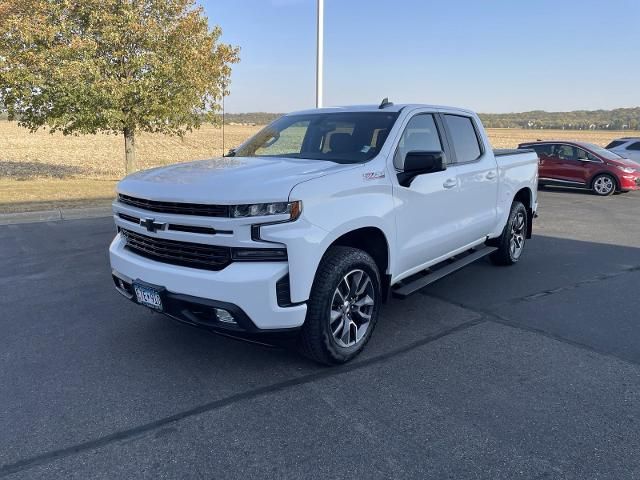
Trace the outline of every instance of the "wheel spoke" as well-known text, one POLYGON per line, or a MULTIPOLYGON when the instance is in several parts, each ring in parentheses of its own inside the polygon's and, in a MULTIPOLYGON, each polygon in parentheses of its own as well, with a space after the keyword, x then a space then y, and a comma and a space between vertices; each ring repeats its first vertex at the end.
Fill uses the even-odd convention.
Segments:
POLYGON ((368 295, 366 295, 353 304, 359 308, 361 308, 364 306, 369 306, 374 304, 374 300, 368 295))
POLYGON ((332 333, 334 337, 337 337, 344 327, 344 316, 342 316, 341 318, 340 316, 340 321, 336 327, 335 328, 332 328, 332 333))
POLYGON ((342 310, 331 309, 331 316, 330 318, 331 324, 335 323, 335 321, 339 319, 343 314, 342 310))
POLYGON ((344 317, 343 318, 343 325, 342 330, 341 337, 340 337, 343 343, 348 346, 350 343, 351 323, 352 323, 346 316, 344 317))
POLYGON ((362 276, 361 279, 361 283, 356 293, 356 296, 361 296, 366 290, 371 282, 370 278, 367 275, 362 281, 362 276))

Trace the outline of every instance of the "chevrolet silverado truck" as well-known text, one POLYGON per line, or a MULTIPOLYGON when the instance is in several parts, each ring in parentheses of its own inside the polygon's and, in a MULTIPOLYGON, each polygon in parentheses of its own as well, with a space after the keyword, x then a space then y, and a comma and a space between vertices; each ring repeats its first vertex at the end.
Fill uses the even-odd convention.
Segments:
POLYGON ((493 151, 477 114, 464 109, 413 104, 396 106, 385 99, 380 105, 323 108, 284 115, 222 158, 184 163, 134 173, 119 182, 113 208, 117 234, 110 247, 110 260, 115 288, 128 299, 186 323, 236 337, 255 338, 261 335, 291 333, 303 354, 327 365, 348 362, 364 349, 374 330, 382 304, 389 296, 404 297, 486 255, 498 266, 518 263, 531 232, 537 206, 538 156, 533 150, 493 151))

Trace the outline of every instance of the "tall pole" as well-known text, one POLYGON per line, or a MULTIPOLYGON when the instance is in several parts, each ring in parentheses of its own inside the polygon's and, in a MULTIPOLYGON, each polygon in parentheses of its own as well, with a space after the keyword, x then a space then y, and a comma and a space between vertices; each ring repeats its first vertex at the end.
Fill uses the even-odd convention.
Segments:
POLYGON ((323 105, 323 32, 324 0, 317 0, 317 53, 316 76, 316 108, 321 108, 323 105))

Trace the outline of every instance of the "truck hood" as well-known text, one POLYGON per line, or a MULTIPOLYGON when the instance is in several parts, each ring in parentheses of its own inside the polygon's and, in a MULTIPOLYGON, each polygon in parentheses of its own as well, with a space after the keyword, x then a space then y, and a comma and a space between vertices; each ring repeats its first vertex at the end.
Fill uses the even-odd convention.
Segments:
POLYGON ((125 177, 117 186, 118 193, 158 201, 213 204, 241 204, 286 201, 292 188, 300 182, 346 169, 354 168, 354 164, 337 164, 329 161, 298 159, 278 157, 222 157, 214 159, 182 163, 138 172, 125 177))

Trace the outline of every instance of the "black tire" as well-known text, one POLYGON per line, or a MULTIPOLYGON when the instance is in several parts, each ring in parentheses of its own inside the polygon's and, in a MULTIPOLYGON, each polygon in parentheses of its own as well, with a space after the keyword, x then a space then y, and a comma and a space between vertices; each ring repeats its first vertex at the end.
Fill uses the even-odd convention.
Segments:
POLYGON ((361 352, 369 340, 376 324, 382 298, 380 276, 376 263, 366 252, 355 248, 340 246, 335 246, 328 250, 321 261, 312 286, 311 293, 307 306, 307 316, 300 334, 299 344, 301 352, 309 358, 317 362, 328 365, 333 365, 345 363, 351 360, 361 352), (334 299, 343 279, 351 272, 360 270, 367 274, 371 282, 373 296, 373 304, 369 310, 370 316, 367 327, 361 339, 351 346, 340 346, 332 333, 331 309, 335 309, 334 299))
POLYGON ((518 262, 521 257, 526 241, 528 225, 528 212, 524 205, 518 201, 514 201, 512 205, 508 220, 502 232, 501 236, 489 242, 489 245, 499 248, 489 256, 494 264, 503 266, 512 265, 518 262), (512 237, 514 233, 514 229, 523 228, 517 233, 521 243, 521 247, 518 251, 514 252, 512 248, 512 237))
POLYGON ((600 174, 593 178, 591 185, 591 188, 594 193, 599 196, 609 196, 613 194, 617 189, 617 182, 615 178, 611 175, 607 174, 600 174), (611 186, 607 189, 606 186, 611 186))

